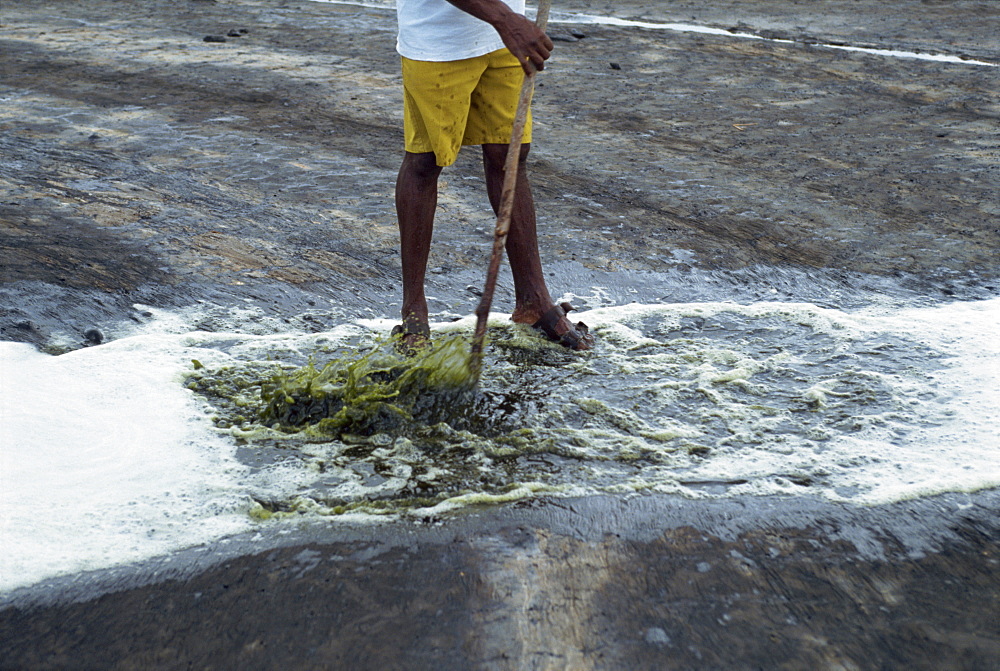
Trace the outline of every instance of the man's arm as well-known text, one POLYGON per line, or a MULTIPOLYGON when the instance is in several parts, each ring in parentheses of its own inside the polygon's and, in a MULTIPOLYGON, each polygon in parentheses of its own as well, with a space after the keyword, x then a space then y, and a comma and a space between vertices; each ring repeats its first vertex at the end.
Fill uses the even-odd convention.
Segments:
POLYGON ((447 0, 454 6, 490 24, 496 29, 504 44, 521 63, 526 73, 543 69, 545 60, 549 58, 553 45, 552 41, 527 18, 516 13, 500 0, 447 0))

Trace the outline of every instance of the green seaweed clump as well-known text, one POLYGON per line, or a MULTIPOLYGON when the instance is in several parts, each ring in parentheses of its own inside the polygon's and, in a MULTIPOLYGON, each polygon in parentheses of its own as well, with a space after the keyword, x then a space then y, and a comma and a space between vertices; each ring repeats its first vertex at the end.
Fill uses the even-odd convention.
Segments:
POLYGON ((261 396, 264 406, 260 416, 261 423, 286 432, 308 431, 333 438, 349 435, 367 436, 379 432, 399 432, 416 419, 439 418, 476 388, 477 379, 470 367, 467 342, 461 336, 442 339, 409 358, 403 358, 380 347, 359 358, 348 356, 333 360, 318 369, 313 363, 295 370, 278 372, 262 385, 261 396))

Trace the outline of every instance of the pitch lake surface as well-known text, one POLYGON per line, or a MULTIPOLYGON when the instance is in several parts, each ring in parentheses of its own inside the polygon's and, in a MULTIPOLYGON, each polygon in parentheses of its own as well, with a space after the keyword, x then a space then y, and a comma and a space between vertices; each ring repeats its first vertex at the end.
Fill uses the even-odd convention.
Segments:
MULTIPOLYGON (((995 199, 995 39, 973 3, 919 6, 829 2, 800 15, 794 3, 572 3, 554 25, 581 28, 587 39, 561 42, 544 83, 532 170, 551 289, 573 302, 599 339, 594 353, 573 355, 509 324, 511 281, 502 275, 483 381, 476 394, 435 393, 403 408, 327 431, 312 406, 300 431, 261 420, 262 392, 277 375, 361 360, 393 373, 386 337, 398 311, 397 238, 392 203, 401 109, 390 2, 377 10, 302 2, 132 3, 25 1, 5 5, 2 162, 0 322, 0 342, 0 604, 6 663, 34 669, 68 659, 80 666, 151 666, 180 650, 189 665, 322 666, 312 652, 342 645, 342 666, 390 668, 422 649, 429 667, 474 668, 467 660, 517 659, 508 668, 586 668, 582 650, 620 651, 592 668, 647 668, 838 667, 989 667, 995 660, 996 486, 1000 484, 995 199), (241 26, 250 31, 223 44, 202 40, 241 26), (89 326, 103 329, 104 344, 80 347, 89 326), (714 28, 698 34, 668 27, 687 20, 714 28), (22 616, 28 606, 85 600, 22 616)), ((436 343, 466 339, 488 249, 490 223, 475 154, 467 152, 443 189, 429 280, 436 343)))
MULTIPOLYGON (((213 307, 170 312, 137 306, 146 321, 125 338, 52 357, 24 344, 2 342, 3 552, 0 588, 7 591, 63 574, 141 560, 231 534, 326 517, 336 521, 435 520, 471 507, 531 498, 654 492, 693 498, 800 495, 864 506, 948 492, 971 492, 1000 484, 1000 343, 995 335, 1000 299, 909 307, 877 303, 851 311, 793 302, 614 303, 596 286, 588 296, 564 296, 589 307, 576 314, 598 335, 594 352, 578 355, 546 343, 495 314, 483 378, 476 393, 426 395, 436 401, 409 408, 411 419, 377 421, 358 433, 276 430, 260 419, 262 386, 275 374, 332 361, 394 360, 386 340, 391 320, 348 320, 316 334, 247 309, 213 307)), ((464 346, 474 324, 446 314, 434 327, 435 342, 464 346)))

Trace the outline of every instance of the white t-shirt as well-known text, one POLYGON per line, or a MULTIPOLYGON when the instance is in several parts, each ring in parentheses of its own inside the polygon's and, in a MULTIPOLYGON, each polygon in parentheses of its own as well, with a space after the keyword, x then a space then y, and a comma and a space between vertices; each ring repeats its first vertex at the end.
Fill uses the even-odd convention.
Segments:
MULTIPOLYGON (((453 61, 482 55, 499 49, 504 46, 497 32, 491 25, 457 8, 445 0, 396 0, 398 25, 397 51, 406 58, 425 61, 453 61)), ((502 0, 516 12, 524 14, 525 0, 502 0)))

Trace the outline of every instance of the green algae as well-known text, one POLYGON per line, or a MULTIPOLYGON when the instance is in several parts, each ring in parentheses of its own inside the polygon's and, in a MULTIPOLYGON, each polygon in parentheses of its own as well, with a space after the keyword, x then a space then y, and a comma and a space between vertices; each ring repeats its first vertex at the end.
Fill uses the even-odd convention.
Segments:
POLYGON ((317 516, 438 514, 462 507, 499 504, 531 496, 574 491, 585 483, 611 487, 607 473, 640 473, 649 468, 670 469, 699 431, 649 414, 649 400, 636 398, 627 404, 613 402, 615 390, 591 383, 609 375, 607 363, 584 358, 511 328, 495 328, 489 354, 488 374, 478 381, 469 373, 467 336, 438 333, 433 345, 408 358, 397 354, 392 340, 343 342, 334 355, 317 348, 277 353, 306 365, 293 366, 285 362, 247 362, 242 368, 192 366, 189 386, 206 395, 220 412, 216 423, 245 446, 254 463, 283 463, 311 472, 308 485, 275 497, 259 499, 249 515, 261 521, 317 516))
POLYGON ((197 360, 192 360, 193 370, 188 372, 185 377, 185 387, 205 398, 215 411, 211 418, 217 428, 231 431, 236 435, 242 428, 251 431, 255 426, 263 406, 261 398, 261 381, 267 379, 279 370, 279 365, 273 362, 241 362, 237 365, 229 365, 210 369, 197 360))
POLYGON ((403 357, 380 346, 360 357, 348 355, 331 361, 319 368, 312 362, 296 370, 275 372, 261 387, 262 408, 259 417, 260 424, 289 433, 307 429, 315 435, 336 438, 353 435, 368 436, 381 431, 400 431, 418 416, 437 416, 474 390, 477 381, 471 369, 465 339, 458 337, 444 338, 409 357, 403 357))

